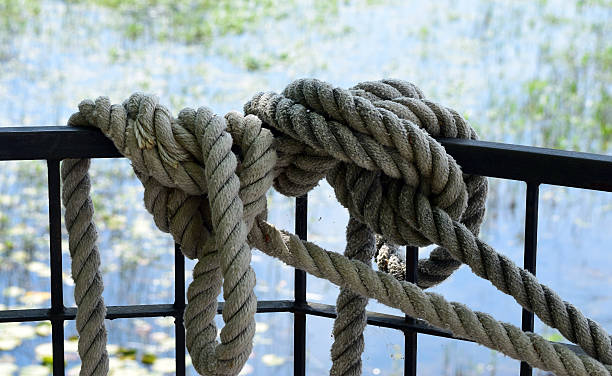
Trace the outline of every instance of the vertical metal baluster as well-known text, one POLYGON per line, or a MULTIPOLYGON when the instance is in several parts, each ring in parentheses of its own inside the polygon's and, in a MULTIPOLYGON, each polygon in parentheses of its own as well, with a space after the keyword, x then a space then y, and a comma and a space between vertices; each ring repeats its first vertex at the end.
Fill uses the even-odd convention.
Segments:
POLYGON ((185 354, 185 330, 183 318, 185 307, 185 260, 180 248, 180 244, 175 244, 175 296, 174 309, 176 310, 175 317, 175 338, 176 374, 182 376, 186 375, 185 354))
MULTIPOLYGON (((405 339, 405 348, 404 371, 404 376, 416 376, 417 364, 417 332, 413 330, 409 329, 404 331, 405 339)), ((406 246, 406 269, 405 280, 416 284, 417 281, 418 251, 418 247, 406 246)), ((412 324, 416 324, 416 320, 409 316, 405 317, 406 322, 412 324)))
MULTIPOLYGON (((524 268, 535 275, 536 271, 537 243, 538 207, 539 183, 527 182, 526 203, 525 228, 524 255, 524 268)), ((534 328, 534 314, 526 309, 522 309, 522 330, 525 331, 533 332, 534 328)), ((532 367, 525 362, 521 362, 520 369, 520 376, 532 376, 532 367)))
MULTIPOLYGON (((306 314, 297 312, 294 315, 294 376, 305 376, 306 360, 306 314)), ((295 217, 295 233, 303 240, 307 240, 307 207, 308 203, 307 194, 296 198, 295 217)), ((295 304, 298 305, 306 303, 306 272, 295 268, 294 294, 295 304)))
POLYGON ((61 317, 65 311, 63 300, 62 261, 61 216, 60 181, 60 160, 47 160, 48 178, 48 187, 50 254, 51 294, 51 307, 49 313, 51 317, 52 331, 52 344, 53 376, 64 376, 64 334, 63 317, 61 317))

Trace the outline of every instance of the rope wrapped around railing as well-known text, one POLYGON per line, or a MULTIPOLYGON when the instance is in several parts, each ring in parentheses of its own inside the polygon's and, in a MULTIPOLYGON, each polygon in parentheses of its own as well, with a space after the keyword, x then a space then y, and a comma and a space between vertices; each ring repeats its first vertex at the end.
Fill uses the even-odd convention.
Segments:
MULTIPOLYGON (((221 118, 206 108, 183 109, 175 120, 154 96, 136 93, 120 105, 112 105, 106 97, 82 101, 68 125, 98 127, 130 161, 145 189, 144 202, 160 230, 171 233, 187 257, 198 260, 188 289, 185 316, 187 346, 196 370, 205 375, 237 375, 248 359, 255 330, 255 274, 250 265, 252 247, 341 287, 331 355, 333 375, 360 375, 366 300, 370 297, 460 336, 558 375, 609 375, 612 371, 612 344, 609 334, 598 323, 585 317, 579 310, 477 237, 483 219, 487 183, 484 177, 466 175, 433 136, 476 138, 475 132, 457 112, 427 100, 415 85, 399 80, 364 82, 347 91, 312 78, 292 82, 282 94, 258 93, 244 107, 245 116, 234 111, 221 118), (284 195, 297 196, 308 192, 326 177, 340 202, 350 212, 345 256, 330 252, 266 222, 266 193, 271 186, 284 195), (584 350, 587 356, 476 311, 423 290, 441 282, 463 263, 498 288, 584 350), (418 285, 402 281, 405 267, 397 250, 398 245, 438 245, 429 258, 418 261, 418 285), (219 344, 214 318, 221 289, 225 303, 219 344), (372 270, 369 262, 375 255, 379 270, 372 270)), ((105 375, 109 367, 104 345, 106 338, 100 273, 87 161, 65 160, 62 167, 63 193, 78 311, 77 324, 82 375, 105 375)))

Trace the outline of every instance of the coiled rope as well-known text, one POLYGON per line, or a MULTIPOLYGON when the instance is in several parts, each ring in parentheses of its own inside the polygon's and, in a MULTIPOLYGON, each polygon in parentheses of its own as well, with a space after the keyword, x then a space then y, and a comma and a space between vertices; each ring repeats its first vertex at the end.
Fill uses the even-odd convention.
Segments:
MULTIPOLYGON (((332 351, 332 375, 360 375, 367 297, 463 337, 558 375, 609 375, 612 371, 612 342, 606 330, 512 262, 476 237, 485 212, 486 178, 462 174, 456 162, 432 136, 475 138, 476 134, 457 112, 426 100, 417 86, 400 80, 364 82, 347 91, 311 78, 292 82, 282 94, 258 93, 244 107, 245 116, 234 111, 221 118, 206 108, 183 109, 176 119, 152 96, 136 93, 120 105, 112 105, 106 97, 81 102, 68 125, 98 127, 131 162, 145 189, 144 202, 160 230, 171 233, 187 257, 197 259, 185 314, 187 346, 197 372, 207 375, 237 375, 252 350, 256 313, 255 274, 250 266, 251 246, 341 287, 332 351), (271 186, 284 195, 298 196, 311 190, 323 178, 327 178, 340 202, 350 213, 345 256, 318 247, 266 222, 266 193, 271 186), (441 295, 422 291, 446 278, 463 263, 498 288, 584 350, 584 356, 480 312, 475 312, 459 303, 446 301, 441 295), (397 252, 397 245, 424 246, 438 244, 430 258, 418 262, 418 286, 396 278, 404 266, 397 252), (225 302, 219 343, 214 318, 221 289, 225 302), (368 263, 375 254, 380 270, 375 272, 368 263)), ((78 324, 82 375, 105 375, 109 362, 101 344, 105 343, 104 312, 99 264, 86 161, 65 160, 62 167, 63 194, 76 289, 86 295, 76 301, 83 325, 78 324)))

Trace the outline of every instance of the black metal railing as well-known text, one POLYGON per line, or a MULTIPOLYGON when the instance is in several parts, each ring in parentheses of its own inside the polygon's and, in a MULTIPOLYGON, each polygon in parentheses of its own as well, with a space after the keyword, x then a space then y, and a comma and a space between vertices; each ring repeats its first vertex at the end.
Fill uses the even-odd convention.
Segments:
MULTIPOLYGON (((0 127, 0 160, 46 160, 48 169, 49 216, 50 230, 51 307, 47 309, 25 309, 0 311, 0 322, 20 322, 50 320, 52 324, 53 375, 64 375, 64 320, 75 320, 76 308, 64 306, 62 280, 60 179, 59 166, 63 158, 117 158, 121 156, 112 143, 98 131, 93 129, 62 127, 0 127)), ((439 139, 446 149, 457 161, 465 173, 522 181, 527 183, 524 258, 524 267, 535 274, 536 270, 538 208, 539 184, 547 184, 612 192, 612 156, 592 154, 470 140, 439 139)), ((294 375, 305 375, 306 359, 306 316, 311 315, 332 318, 336 316, 335 306, 308 302, 306 298, 306 273, 295 269, 294 300, 258 301, 257 313, 285 312, 294 314, 294 375)), ((183 323, 185 304, 185 261, 179 247, 175 245, 175 300, 172 304, 108 306, 107 319, 146 317, 174 316, 176 325, 176 375, 185 375, 185 333, 183 323)), ((449 332, 432 326, 421 320, 368 311, 368 324, 403 331, 405 338, 404 375, 416 375, 417 357, 417 333, 458 339, 449 332)), ((295 215, 295 231, 300 238, 307 239, 307 196, 296 198, 295 215)), ((418 257, 418 247, 406 247, 406 280, 415 282, 418 257)), ((522 330, 534 331, 534 313, 522 310, 522 330)), ((532 368, 523 362, 520 367, 520 376, 532 375, 532 368)), ((219 313, 223 308, 223 303, 219 304, 219 313)))

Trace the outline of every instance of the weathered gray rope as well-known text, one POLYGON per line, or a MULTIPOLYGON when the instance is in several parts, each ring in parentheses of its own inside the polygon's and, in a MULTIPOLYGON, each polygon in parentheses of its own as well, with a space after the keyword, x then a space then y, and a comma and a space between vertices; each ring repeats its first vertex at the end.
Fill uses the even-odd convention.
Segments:
MULTIPOLYGON (((338 376, 361 376, 362 366, 361 356, 364 350, 364 338, 363 333, 367 322, 366 307, 368 303, 368 298, 346 288, 341 288, 336 304, 337 316, 334 322, 333 335, 335 339, 332 345, 331 352, 332 366, 329 375, 338 376)), ((344 253, 347 258, 360 261, 369 266, 375 251, 375 236, 369 228, 355 219, 351 218, 348 223, 346 231, 347 245, 344 253)))
POLYGON ((258 118, 230 113, 225 120, 216 116, 206 108, 184 110, 178 117, 185 131, 178 136, 188 153, 182 151, 162 135, 164 130, 170 130, 174 121, 165 109, 157 107, 156 98, 136 94, 121 106, 111 106, 109 100, 102 98, 97 101, 95 114, 86 110, 89 120, 76 115, 69 122, 72 126, 84 121, 96 121, 109 135, 115 130, 113 141, 121 152, 129 155, 138 176, 145 188, 145 206, 154 216, 156 224, 163 230, 171 233, 187 255, 198 259, 187 294, 188 303, 185 314, 186 340, 195 367, 200 373, 214 375, 236 375, 250 355, 255 327, 254 320, 256 301, 253 291, 255 276, 250 266, 250 248, 245 242, 248 231, 245 222, 251 225, 256 216, 266 212, 265 193, 272 184, 276 156, 272 149, 273 138, 269 130, 263 129, 258 118), (221 332, 221 344, 216 343, 217 330, 213 321, 222 284, 226 303, 223 314, 226 324, 221 332), (154 151, 150 146, 145 129, 158 132, 157 146, 154 151), (235 139, 244 152, 239 166, 235 155, 231 150, 235 139), (178 188, 178 184, 184 184, 193 196, 178 188), (156 176, 147 175, 147 168, 152 166, 156 176), (230 127, 231 134, 226 132, 226 120, 230 127), (201 162, 202 167, 192 162, 193 158, 201 162), (179 159, 184 164, 174 163, 179 159))
MULTIPOLYGON (((391 111, 401 119, 411 121, 433 137, 438 137, 472 139, 478 139, 476 132, 463 117, 454 110, 426 99, 418 87, 400 80, 390 79, 372 82, 364 82, 357 85, 351 90, 353 94, 367 98, 377 107, 391 111)), ((468 195, 468 204, 460 220, 474 235, 478 236, 481 224, 484 219, 487 188, 487 179, 483 176, 463 174, 463 179, 466 184, 468 195)), ((430 254, 429 258, 419 260, 418 269, 418 285, 423 288, 431 287, 441 282, 449 276, 462 264, 456 260, 443 247, 437 247, 430 254)), ((386 242, 379 242, 376 262, 380 270, 405 275, 405 263, 399 253, 399 248, 393 244, 387 244, 382 253, 380 249, 386 242), (394 269, 386 270, 385 265, 394 269)))
POLYGON ((490 281, 500 290, 514 297, 517 302, 534 313, 546 324, 558 329, 569 340, 580 345, 588 354, 608 364, 612 364, 612 344, 609 334, 597 323, 585 317, 577 308, 561 299, 554 291, 539 283, 534 276, 491 248, 479 239, 457 220, 466 204, 459 199, 467 197, 459 191, 463 181, 456 182, 459 173, 457 165, 434 140, 407 120, 400 119, 389 111, 375 107, 372 103, 341 89, 330 90, 328 85, 321 85, 315 80, 316 89, 309 92, 325 98, 309 99, 308 103, 326 103, 327 108, 343 108, 346 125, 327 118, 281 95, 272 93, 258 94, 245 106, 245 112, 256 114, 267 124, 284 133, 302 140, 317 152, 326 152, 342 161, 327 172, 327 179, 334 189, 338 200, 355 218, 369 226, 372 230, 397 244, 424 246, 434 243, 444 248, 457 260, 470 266, 474 273, 490 281), (346 136, 348 126, 357 131, 367 131, 354 137, 346 136), (379 141, 380 148, 370 147, 371 137, 379 141), (396 151, 406 158, 395 164, 398 157, 396 151), (376 167, 370 167, 368 157, 375 161, 376 167), (347 150, 353 150, 353 158, 349 158, 347 150), (395 145, 395 149, 385 149, 386 145, 395 145), (360 150, 367 150, 364 156, 360 150))
POLYGON ((106 348, 106 342, 107 336, 104 321, 106 313, 106 308, 102 297, 103 283, 99 269, 100 257, 96 243, 98 235, 93 218, 94 208, 90 196, 91 183, 88 171, 90 163, 88 159, 68 159, 63 161, 61 168, 62 185, 62 198, 65 208, 65 218, 66 226, 69 236, 69 250, 72 260, 72 277, 75 282, 74 297, 78 308, 76 318, 76 327, 79 334, 78 350, 82 363, 79 375, 87 376, 92 375, 104 375, 108 372, 109 364, 106 348))
MULTIPOLYGON (((425 99, 421 90, 412 83, 394 79, 386 79, 379 81, 362 82, 350 89, 349 93, 355 96, 366 98, 374 107, 394 113, 399 119, 410 121, 433 137, 477 139, 477 134, 467 121, 454 110, 425 99)), ((354 99, 345 94, 339 94, 340 90, 322 81, 310 79, 295 80, 283 92, 284 96, 331 119, 341 122, 361 123, 359 106, 362 112, 373 110, 368 106, 364 106, 361 101, 355 103, 356 108, 352 108, 351 103, 354 99)), ((417 268, 418 285, 423 288, 428 288, 438 284, 450 276, 461 264, 442 247, 436 247, 427 259, 420 259, 417 268)), ((487 179, 483 176, 463 174, 463 180, 467 186, 468 202, 460 221, 477 236, 484 218, 487 189, 487 179)), ((380 270, 405 275, 405 265, 397 247, 392 242, 378 242, 379 249, 386 243, 383 252, 377 252, 376 262, 380 270), (385 268, 393 266, 393 271, 385 268)))
POLYGON ((460 303, 446 301, 441 295, 424 291, 414 284, 399 280, 386 273, 373 270, 368 266, 357 260, 350 260, 344 256, 334 252, 327 251, 288 232, 276 229, 273 225, 261 220, 254 228, 261 232, 251 238, 255 246, 267 254, 279 259, 287 264, 304 270, 317 277, 325 279, 339 286, 347 288, 367 297, 373 298, 386 305, 399 309, 408 315, 423 319, 435 326, 450 330, 455 336, 472 340, 515 359, 524 360, 534 367, 553 372, 558 376, 565 375, 611 375, 612 366, 604 364, 589 356, 576 354, 563 345, 549 342, 537 334, 524 332, 514 325, 497 321, 491 316, 485 313, 473 311, 460 303))
POLYGON ((207 181, 207 190, 211 211, 211 222, 215 231, 216 249, 207 249, 197 256, 199 260, 194 270, 194 280, 187 292, 188 303, 185 314, 185 323, 187 330, 187 346, 193 357, 197 357, 193 363, 199 373, 221 375, 234 375, 239 372, 251 353, 255 326, 254 316, 257 306, 253 289, 255 285, 255 274, 250 265, 251 256, 250 247, 246 241, 248 230, 243 218, 243 205, 238 196, 240 188, 240 180, 236 174, 237 160, 231 149, 233 142, 231 135, 227 132, 225 120, 213 114, 209 110, 201 108, 196 113, 195 127, 200 127, 205 174, 207 181), (221 284, 226 305, 223 311, 224 326, 220 333, 221 343, 217 344, 216 338, 217 332, 214 320, 217 304, 216 300, 221 284))
MULTIPOLYGON (((254 276, 248 266, 249 258, 244 239, 248 231, 248 243, 286 262, 362 295, 370 297, 508 355, 560 375, 607 375, 610 356, 610 337, 598 324, 588 319, 529 274, 479 240, 472 231, 461 222, 469 202, 469 190, 456 163, 439 144, 408 119, 399 117, 374 100, 376 90, 346 91, 313 81, 294 85, 317 89, 304 96, 312 106, 308 108, 284 96, 271 93, 256 95, 244 108, 258 117, 227 114, 225 122, 205 108, 183 110, 175 120, 153 97, 137 94, 122 104, 111 106, 107 98, 82 102, 69 125, 99 127, 131 161, 145 188, 145 204, 161 230, 170 232, 188 257, 198 258, 186 320, 188 341, 196 370, 208 374, 236 374, 246 360, 252 336, 253 292, 254 276), (534 311, 548 324, 558 328, 569 339, 579 344, 591 356, 578 356, 563 346, 550 344, 535 334, 525 334, 515 327, 495 321, 488 315, 471 311, 457 303, 448 303, 439 295, 423 293, 416 285, 398 281, 387 274, 373 271, 365 264, 324 250, 279 231, 265 222, 265 193, 272 182, 281 193, 296 195, 306 192, 326 175, 340 202, 349 209, 351 216, 394 244, 424 245, 434 243, 443 247, 454 259, 468 264, 476 274, 489 279, 501 290, 512 294, 519 303, 534 311), (228 313, 219 346, 212 340, 213 297, 219 292, 222 277, 228 313), (260 119, 275 132, 262 127, 260 119)), ((400 83, 402 90, 416 90, 412 84, 400 83)))

